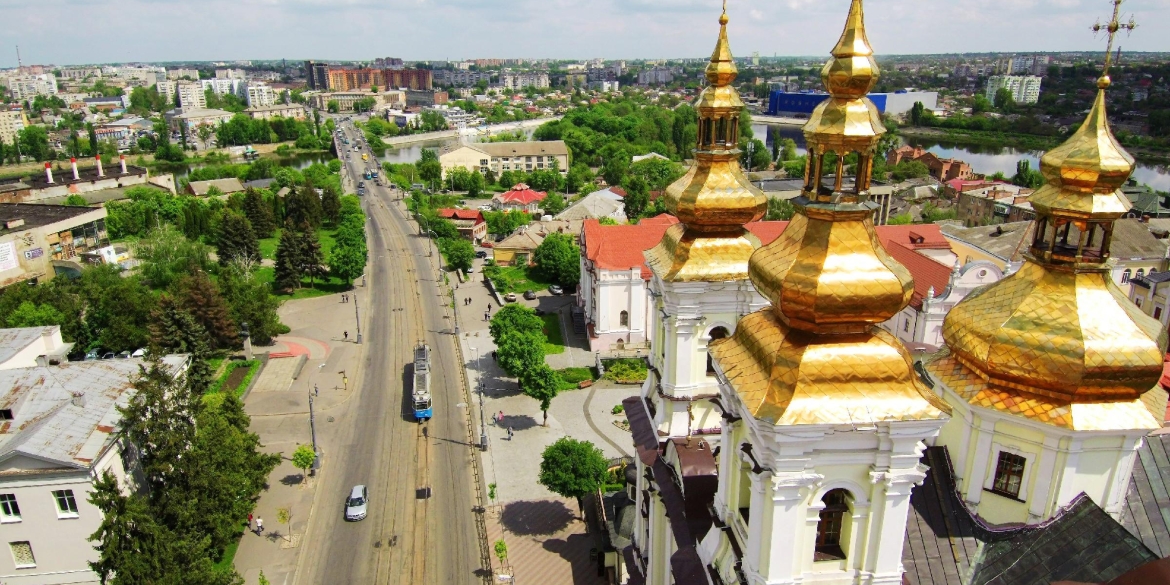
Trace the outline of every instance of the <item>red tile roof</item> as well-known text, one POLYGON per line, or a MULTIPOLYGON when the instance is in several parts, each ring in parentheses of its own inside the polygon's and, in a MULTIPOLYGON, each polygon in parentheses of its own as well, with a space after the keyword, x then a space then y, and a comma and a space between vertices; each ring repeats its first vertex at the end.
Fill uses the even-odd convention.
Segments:
POLYGON ((470 220, 475 220, 476 224, 485 221, 484 217, 481 211, 477 210, 463 209, 455 209, 446 208, 437 210, 437 216, 447 219, 470 220))
POLYGON ((602 226, 598 220, 592 219, 584 221, 583 238, 583 247, 587 258, 598 268, 609 270, 629 270, 640 266, 642 278, 648 280, 651 275, 642 252, 655 246, 662 238, 667 229, 678 222, 677 218, 664 214, 653 218, 646 219, 636 225, 616 225, 602 226))
MULTIPOLYGON (((914 280, 914 292, 911 299, 910 305, 919 309, 932 286, 936 294, 941 293, 949 283, 952 268, 915 251, 895 240, 891 240, 884 243, 884 247, 891 256, 909 270, 914 280)), ((880 240, 881 228, 891 226, 878 226, 880 240)))
POLYGON ((510 190, 504 193, 496 195, 494 199, 507 203, 513 203, 526 206, 534 202, 541 201, 547 197, 546 193, 533 190, 526 184, 519 183, 510 190))
POLYGON ((767 245, 776 239, 782 233, 789 223, 788 221, 759 221, 746 224, 746 228, 760 239, 762 245, 767 245))
POLYGON ((901 244, 912 250, 927 249, 950 249, 950 243, 943 235, 938 224, 918 224, 916 225, 895 225, 877 226, 876 230, 880 241, 888 248, 891 241, 901 244))

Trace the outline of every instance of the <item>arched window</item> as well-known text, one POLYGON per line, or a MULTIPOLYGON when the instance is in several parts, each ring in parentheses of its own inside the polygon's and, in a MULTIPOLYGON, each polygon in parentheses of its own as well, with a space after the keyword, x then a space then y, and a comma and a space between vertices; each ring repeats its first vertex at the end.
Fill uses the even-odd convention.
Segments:
POLYGON ((820 510, 814 561, 841 560, 846 558, 843 546, 847 539, 850 519, 849 515, 851 498, 849 492, 843 489, 833 489, 826 493, 822 499, 825 508, 820 510))
POLYGON ((1136 277, 1141 279, 1144 275, 1144 269, 1139 268, 1136 273, 1136 277))
POLYGON ((629 327, 629 313, 624 310, 620 312, 619 319, 619 325, 622 327, 629 327))
POLYGON ((1129 282, 1132 274, 1131 270, 1127 268, 1123 271, 1121 279, 1121 283, 1124 284, 1129 282))
MULTIPOLYGON (((729 334, 728 330, 723 327, 715 327, 710 331, 708 339, 708 349, 711 342, 720 339, 726 338, 729 334)), ((706 374, 709 376, 714 376, 715 372, 712 359, 709 348, 708 350, 706 374)))

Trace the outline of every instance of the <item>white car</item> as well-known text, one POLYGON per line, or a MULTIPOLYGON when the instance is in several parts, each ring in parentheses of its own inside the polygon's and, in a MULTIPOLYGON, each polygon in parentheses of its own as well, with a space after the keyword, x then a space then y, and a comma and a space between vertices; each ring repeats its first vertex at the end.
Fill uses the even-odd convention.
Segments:
POLYGON ((353 487, 349 496, 346 501, 345 512, 345 519, 348 521, 359 521, 366 518, 368 505, 368 494, 366 486, 362 485, 358 485, 353 487))

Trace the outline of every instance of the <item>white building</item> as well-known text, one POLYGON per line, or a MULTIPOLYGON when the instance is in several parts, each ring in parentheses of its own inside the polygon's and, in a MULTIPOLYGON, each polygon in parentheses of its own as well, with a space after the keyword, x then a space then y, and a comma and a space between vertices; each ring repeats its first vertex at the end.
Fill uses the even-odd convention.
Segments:
POLYGON ((1050 57, 1045 55, 1034 55, 1032 56, 1018 56, 1011 59, 1010 71, 1012 75, 1023 75, 1046 76, 1048 66, 1051 61, 1050 57))
POLYGON ((207 105, 206 95, 203 86, 197 83, 191 83, 179 82, 176 88, 179 106, 183 110, 206 109, 207 105))
POLYGON ((65 68, 59 70, 59 77, 66 79, 77 81, 81 81, 90 78, 98 78, 102 77, 101 68, 81 67, 79 68, 65 68))
POLYGON ((159 95, 167 99, 167 105, 169 106, 174 103, 177 95, 178 87, 178 83, 174 81, 160 80, 156 84, 156 90, 159 95))
POLYGON ((174 69, 167 71, 166 78, 172 80, 179 80, 185 77, 192 81, 199 81, 199 70, 195 69, 174 69))
POLYGON ((258 82, 248 82, 246 85, 246 95, 247 103, 250 108, 273 106, 276 101, 276 95, 271 86, 258 82))
POLYGON ((0 370, 8 370, 20 368, 31 368, 41 365, 47 365, 52 361, 59 363, 66 361, 66 356, 74 344, 63 342, 60 327, 54 326, 0 329, 0 370))
POLYGON ((56 95, 58 91, 56 79, 52 74, 41 74, 10 77, 8 81, 8 87, 14 99, 19 100, 31 100, 38 95, 56 95))
POLYGON ((517 91, 530 87, 541 88, 548 88, 550 85, 549 78, 547 73, 504 73, 500 75, 500 86, 505 89, 509 89, 517 91))
POLYGON ((242 79, 232 78, 224 79, 220 77, 215 79, 207 79, 201 81, 202 89, 205 91, 209 89, 217 95, 234 95, 239 96, 243 95, 245 85, 242 79))
MULTIPOLYGON (((38 365, 0 370, 0 416, 5 421, 0 427, 0 522, 6 554, 0 554, 0 572, 6 585, 96 584, 100 580, 87 564, 99 557, 88 538, 96 531, 102 520, 101 512, 88 501, 95 479, 110 471, 125 488, 137 486, 137 450, 123 439, 118 431, 120 416, 117 407, 127 405, 132 391, 131 380, 143 363, 138 359, 115 359, 42 366, 38 365)), ((187 367, 187 356, 167 356, 162 362, 176 376, 187 367)))
POLYGON ((660 85, 672 83, 674 79, 674 73, 670 68, 664 67, 654 67, 641 70, 638 75, 638 85, 660 85))
POLYGON ((25 126, 23 110, 19 108, 9 109, 7 106, 0 109, 0 139, 3 139, 6 145, 10 145, 14 143, 14 139, 25 126))
POLYGON ((998 89, 1005 88, 1011 91, 1015 102, 1023 104, 1036 104, 1040 93, 1042 78, 1033 75, 1019 76, 998 76, 988 78, 985 97, 990 101, 994 101, 998 89))
POLYGON ((229 79, 242 80, 246 79, 246 72, 241 69, 215 69, 215 79, 229 79))

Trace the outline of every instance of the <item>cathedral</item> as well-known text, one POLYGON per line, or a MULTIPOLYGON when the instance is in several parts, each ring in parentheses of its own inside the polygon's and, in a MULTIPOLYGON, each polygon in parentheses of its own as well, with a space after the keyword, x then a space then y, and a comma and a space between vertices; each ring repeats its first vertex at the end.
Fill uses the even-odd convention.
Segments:
MULTIPOLYGON (((1170 481, 1170 463, 1160 430, 1167 412, 1167 393, 1158 385, 1167 348, 1167 331, 1131 303, 1110 277, 1110 242, 1114 224, 1131 206, 1120 191, 1135 163, 1110 132, 1104 100, 1110 82, 1108 57, 1093 106, 1075 134, 1040 159, 1046 184, 1029 197, 1037 216, 1026 262, 1009 276, 976 289, 949 311, 942 325, 943 348, 916 360, 896 337, 879 326, 911 303, 913 278, 883 247, 875 233, 869 177, 885 127, 875 105, 866 97, 881 75, 865 31, 863 0, 851 0, 843 31, 821 73, 828 94, 803 127, 809 153, 795 216, 767 246, 746 225, 763 217, 767 201, 739 169, 738 132, 743 103, 732 84, 738 74, 729 46, 726 11, 720 16, 718 39, 705 74, 709 83, 694 105, 700 117, 694 165, 665 192, 667 210, 679 219, 646 255, 653 320, 650 374, 639 395, 623 401, 637 453, 631 488, 637 511, 631 545, 622 550, 624 581, 633 585, 932 584, 1170 583, 1170 516, 1153 502, 1170 481)), ((1115 1, 1109 46, 1118 27, 1115 1)))

